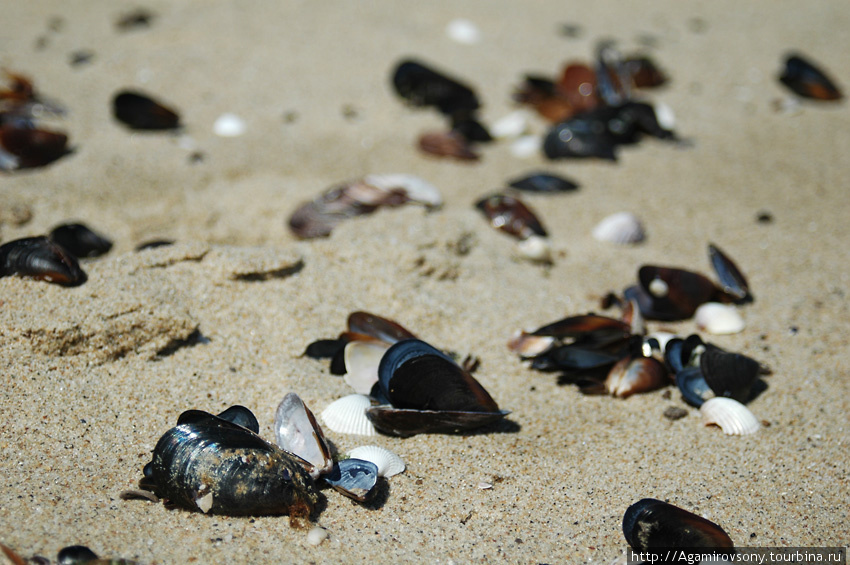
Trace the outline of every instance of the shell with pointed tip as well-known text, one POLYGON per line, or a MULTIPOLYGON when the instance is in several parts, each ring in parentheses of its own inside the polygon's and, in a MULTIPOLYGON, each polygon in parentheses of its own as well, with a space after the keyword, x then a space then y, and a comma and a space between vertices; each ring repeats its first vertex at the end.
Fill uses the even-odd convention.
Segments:
POLYGON ((369 395, 373 386, 378 380, 378 369, 381 359, 391 345, 383 342, 353 341, 346 344, 344 351, 344 357, 346 372, 344 379, 358 394, 369 395))
POLYGON ((314 479, 332 469, 333 463, 329 447, 325 439, 322 431, 313 414, 298 395, 290 392, 282 400, 276 410, 274 427, 277 444, 281 448, 302 458, 312 467, 307 469, 314 479))
POLYGON ((366 411, 371 405, 369 398, 360 394, 352 394, 339 399, 332 403, 321 413, 321 417, 326 426, 334 432, 348 434, 368 436, 376 435, 376 430, 366 415, 366 411))
POLYGON ((644 551, 656 549, 705 548, 731 549, 735 546, 727 533, 718 525, 693 513, 660 500, 645 498, 633 504, 626 510, 623 520, 623 532, 627 542, 635 551, 644 551))
POLYGON ((480 199, 475 205, 487 218, 492 226, 519 239, 525 239, 533 235, 546 237, 547 233, 534 212, 519 199, 509 195, 497 193, 480 199))
POLYGON ((642 242, 645 238, 645 231, 642 223, 637 216, 629 212, 619 212, 606 217, 594 228, 592 234, 594 238, 598 240, 620 244, 632 244, 642 242))
POLYGON ((640 357, 636 358, 626 357, 615 364, 610 371, 604 385, 609 393, 618 398, 626 398, 633 394, 651 391, 665 386, 670 383, 667 371, 663 364, 651 357, 640 357))
POLYGON ((749 291, 748 282, 743 274, 732 259, 724 253, 714 244, 709 244, 709 257, 713 268, 718 277, 720 283, 720 287, 725 294, 734 301, 739 303, 753 301, 749 291))
POLYGON ((45 236, 18 239, 8 242, 0 246, 0 277, 15 275, 43 280, 65 286, 76 286, 84 283, 88 279, 74 256, 59 245, 51 241, 45 236))
POLYGON ((722 397, 716 397, 705 401, 700 408, 705 426, 713 424, 719 426, 726 435, 748 435, 757 432, 761 426, 760 422, 748 408, 735 399, 722 397))
POLYGON ((742 317, 736 308, 730 305, 713 302, 707 302, 698 307, 695 313, 695 322, 699 328, 711 334, 717 335, 732 334, 741 332, 745 328, 745 323, 742 317))
POLYGON ((374 463, 378 469, 378 476, 387 478, 402 473, 405 469, 405 465, 400 456, 389 450, 378 446, 361 446, 350 451, 349 456, 353 458, 368 461, 374 463))

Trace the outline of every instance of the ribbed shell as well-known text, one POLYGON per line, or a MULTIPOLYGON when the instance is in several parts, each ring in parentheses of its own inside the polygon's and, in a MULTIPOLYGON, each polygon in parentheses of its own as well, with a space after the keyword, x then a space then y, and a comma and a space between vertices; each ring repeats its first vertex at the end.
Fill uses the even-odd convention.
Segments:
POLYGON ((341 398, 329 405, 321 414, 322 420, 329 429, 338 433, 368 436, 372 436, 377 434, 373 425, 366 415, 366 411, 371 405, 369 398, 360 394, 353 394, 341 398))
POLYGON ((378 469, 378 476, 387 478, 399 474, 405 470, 405 464, 401 457, 389 450, 378 446, 361 446, 350 451, 349 456, 353 458, 368 461, 374 463, 378 469))
POLYGON ((761 425, 759 421, 749 409, 738 401, 731 398, 715 397, 704 402, 700 408, 703 419, 705 425, 716 424, 726 435, 747 435, 755 433, 760 429, 761 425))

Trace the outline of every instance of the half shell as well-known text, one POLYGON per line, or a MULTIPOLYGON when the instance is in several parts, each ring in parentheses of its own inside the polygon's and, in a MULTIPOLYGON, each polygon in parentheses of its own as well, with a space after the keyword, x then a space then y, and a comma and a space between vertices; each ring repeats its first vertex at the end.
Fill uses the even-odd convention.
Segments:
POLYGON ((349 456, 353 458, 368 461, 374 463, 377 467, 379 477, 390 477, 399 474, 405 470, 405 464, 401 457, 389 450, 378 446, 361 446, 350 451, 349 456))
POLYGON ((376 435, 376 430, 366 415, 366 411, 371 405, 369 398, 360 394, 352 394, 339 399, 331 404, 321 413, 321 417, 326 426, 333 431, 339 433, 368 436, 376 435))
POLYGON ((695 313, 695 320, 698 327, 703 330, 711 334, 717 335, 732 334, 741 332, 745 328, 745 323, 742 317, 736 308, 731 305, 714 302, 710 302, 702 304, 698 307, 695 313))
POLYGON ((310 464, 309 473, 315 480, 321 474, 329 472, 333 466, 333 460, 331 456, 330 449, 324 437, 323 433, 314 416, 297 394, 293 393, 288 393, 281 402, 276 411, 274 427, 277 444, 281 448, 300 457, 310 464))
POLYGON ((719 426, 726 435, 748 435, 757 432, 761 426, 760 422, 748 408, 735 399, 722 397, 716 397, 705 401, 700 408, 705 426, 713 424, 719 426))
POLYGON ((346 372, 344 379, 358 394, 369 395, 373 386, 378 380, 378 369, 381 359, 391 345, 383 342, 353 341, 346 344, 344 351, 344 357, 346 372))
POLYGON ((620 244, 632 244, 642 242, 645 238, 645 231, 641 222, 637 216, 629 212, 620 212, 609 216, 603 219, 593 230, 592 234, 594 238, 598 240, 620 244))

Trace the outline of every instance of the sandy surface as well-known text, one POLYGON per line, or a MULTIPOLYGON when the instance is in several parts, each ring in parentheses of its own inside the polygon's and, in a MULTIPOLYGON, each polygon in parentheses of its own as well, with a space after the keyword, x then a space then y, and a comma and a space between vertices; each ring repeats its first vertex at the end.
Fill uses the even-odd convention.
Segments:
MULTIPOLYGON (((774 78, 787 50, 802 49, 850 88, 850 10, 844 1, 763 3, 664 1, 645 8, 623 3, 506 2, 230 2, 145 2, 157 16, 149 28, 120 34, 113 21, 137 2, 8 2, 0 35, 0 66, 31 76, 42 93, 66 105, 69 114, 55 125, 68 131, 76 152, 49 167, 0 177, 1 241, 45 233, 60 221, 79 220, 112 237, 116 247, 103 258, 84 263, 90 281, 72 289, 16 278, 0 279, 0 449, 0 541, 26 555, 54 556, 65 545, 85 544, 101 555, 149 563, 324 562, 507 562, 610 563, 627 548, 620 526, 625 508, 643 496, 668 500, 720 524, 740 546, 848 545, 848 352, 850 119, 847 105, 804 104, 793 115, 773 110, 787 94, 774 78), (477 435, 360 438, 327 433, 341 452, 371 442, 393 449, 407 461, 407 472, 390 480, 390 495, 378 509, 359 506, 331 491, 319 520, 331 539, 315 548, 284 517, 230 518, 166 509, 160 504, 119 500, 119 492, 135 486, 158 438, 190 407, 217 412, 235 403, 251 407, 268 439, 277 402, 294 390, 317 412, 350 390, 320 362, 300 356, 308 342, 339 333, 352 310, 367 310, 395 319, 432 344, 480 356, 479 379, 509 415, 509 423, 477 435), (630 285, 640 264, 652 262, 710 273, 706 245, 714 241, 732 255, 748 276, 756 301, 743 309, 746 331, 710 340, 771 366, 768 388, 749 407, 771 426, 743 439, 703 427, 697 410, 675 423, 661 416, 664 408, 684 402, 660 391, 623 400, 587 396, 523 365, 504 345, 514 331, 597 309, 600 295, 630 285), (444 124, 437 113, 406 108, 389 88, 390 69, 404 56, 417 56, 473 84, 484 103, 482 118, 489 123, 511 111, 510 93, 526 72, 554 75, 568 59, 587 60, 599 39, 614 38, 625 51, 646 48, 673 79, 650 99, 670 105, 689 149, 650 140, 622 151, 619 162, 551 162, 513 157, 506 142, 484 148, 481 163, 469 165, 425 158, 412 147, 418 133, 444 124), (446 203, 431 215, 416 207, 384 211, 340 225, 328 239, 297 242, 284 225, 295 206, 334 184, 375 172, 411 172, 439 186, 446 203), (514 259, 514 242, 489 228, 471 203, 518 175, 539 168, 567 175, 582 184, 575 194, 526 197, 551 233, 557 256, 550 270, 514 259), (186 136, 131 133, 113 121, 108 108, 113 93, 124 87, 143 88, 181 111, 186 136), (644 245, 626 248, 596 242, 589 233, 600 218, 623 209, 640 214, 650 234, 644 245), (443 28, 454 17, 470 18, 482 31, 481 43, 466 46, 447 39, 443 28), (225 111, 241 115, 248 130, 239 138, 216 138, 211 125, 225 111), (132 248, 155 237, 176 239, 177 247, 138 254, 132 248), (206 339, 163 356, 157 353, 198 330, 206 339), (94 52, 90 64, 71 67, 69 57, 79 49, 94 52), (578 38, 564 37, 561 24, 578 25, 578 38), (755 221, 760 210, 774 215, 769 225, 755 221), (30 210, 30 221, 18 222, 13 210, 30 210), (460 240, 472 243, 467 255, 455 252, 460 240)), ((688 335, 695 324, 651 324, 688 335)))

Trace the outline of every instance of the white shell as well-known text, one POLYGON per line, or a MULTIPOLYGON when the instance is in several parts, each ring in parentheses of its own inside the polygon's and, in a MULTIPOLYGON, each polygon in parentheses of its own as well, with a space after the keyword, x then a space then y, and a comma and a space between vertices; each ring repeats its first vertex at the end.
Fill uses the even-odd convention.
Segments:
POLYGON ((533 261, 546 263, 551 261, 551 244, 547 237, 532 235, 517 243, 517 248, 520 255, 525 258, 533 261))
POLYGON ((360 459, 374 463, 378 468, 378 477, 391 477, 404 471, 406 467, 400 456, 384 448, 377 446, 362 446, 352 450, 349 454, 350 458, 360 459))
POLYGON ((472 22, 466 19, 458 18, 449 22, 446 27, 446 33, 449 38, 459 43, 472 45, 478 43, 481 39, 481 33, 478 27, 472 22))
POLYGON ((353 394, 341 398, 329 405, 321 414, 322 420, 329 429, 338 433, 368 436, 378 435, 375 428, 366 415, 366 411, 371 405, 369 397, 359 394, 353 394))
POLYGON ((380 342, 353 341, 346 344, 344 351, 344 359, 346 370, 344 377, 345 382, 358 394, 367 395, 371 392, 372 387, 378 380, 378 368, 381 359, 391 344, 380 342))
POLYGON ((724 397, 714 397, 704 402, 700 409, 705 425, 717 424, 726 435, 746 435, 756 433, 762 425, 748 408, 736 400, 724 397))
POLYGON ((661 298, 667 296, 669 289, 667 283, 663 280, 659 278, 655 278, 649 283, 648 287, 649 293, 656 297, 661 298))
POLYGON ((524 358, 531 358, 536 356, 551 348, 557 339, 551 336, 534 336, 531 332, 521 331, 517 331, 508 342, 508 348, 517 353, 524 358))
POLYGON ((740 332, 744 329, 745 323, 737 308, 731 305, 710 302, 705 303, 698 307, 695 313, 695 320, 698 327, 707 332, 715 335, 732 334, 740 332))
POLYGON ((609 216, 603 219, 593 230, 592 234, 595 239, 620 244, 628 244, 639 243, 645 239, 645 231, 641 222, 637 216, 629 212, 620 212, 609 216))
POLYGON ((492 123, 489 129, 490 134, 497 139, 516 139, 529 131, 531 120, 531 116, 530 112, 524 109, 518 109, 506 115, 492 123))
POLYGON ((297 394, 289 392, 278 406, 275 416, 274 429, 277 443, 279 447, 302 458, 313 467, 309 470, 314 479, 321 474, 330 472, 333 467, 333 460, 321 429, 309 409, 297 394))
POLYGON ((363 182, 369 185, 384 191, 390 191, 394 189, 403 189, 410 200, 431 207, 438 207, 442 205, 443 201, 442 197, 437 187, 421 178, 414 175, 399 173, 392 174, 371 174, 364 177, 363 182))
POLYGON ((540 153, 542 145, 542 138, 538 135, 524 135, 511 143, 510 147, 510 151, 513 156, 519 158, 530 158, 540 153))
POLYGON ((309 530, 307 534, 307 543, 313 546, 318 546, 329 537, 329 533, 326 529, 319 526, 315 526, 309 530))
POLYGON ((659 124, 663 129, 670 130, 675 129, 676 122, 674 113, 672 109, 669 105, 662 103, 657 103, 653 105, 656 118, 659 124))
POLYGON ((243 135, 246 130, 246 125, 243 119, 236 115, 231 113, 224 113, 218 117, 214 123, 213 128, 214 133, 221 137, 237 137, 243 135))
POLYGON ((213 492, 209 492, 204 495, 199 496, 194 500, 197 506, 203 513, 207 513, 212 508, 213 502, 213 492))

